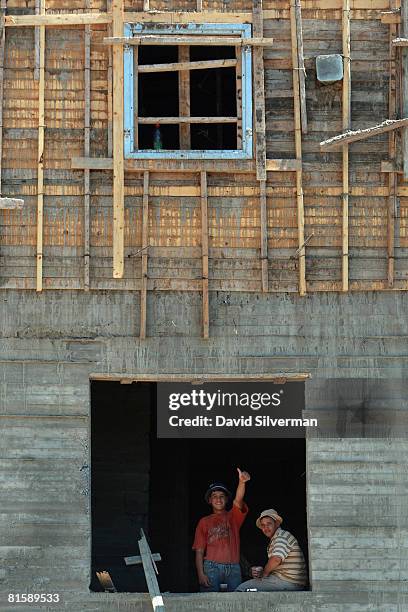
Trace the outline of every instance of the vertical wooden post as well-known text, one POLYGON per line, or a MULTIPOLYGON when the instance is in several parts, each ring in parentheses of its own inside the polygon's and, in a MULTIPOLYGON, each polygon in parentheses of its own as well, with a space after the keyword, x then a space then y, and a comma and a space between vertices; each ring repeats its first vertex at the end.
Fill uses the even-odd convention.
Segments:
MULTIPOLYGON (((254 77, 253 81, 254 87, 254 115, 256 142, 256 171, 258 180, 266 180, 266 147, 265 124, 265 97, 264 74, 263 48, 257 46, 253 48, 253 57, 254 77)), ((253 0, 253 36, 263 38, 263 13, 262 0, 253 0)))
MULTIPOLYGON (((179 86, 179 117, 190 117, 190 71, 187 70, 178 72, 179 86)), ((191 139, 190 124, 179 124, 179 131, 180 149, 188 150, 191 149, 191 139)), ((187 46, 180 46, 178 49, 178 61, 189 61, 190 57, 190 48, 187 46)))
POLYGON ((267 209, 266 186, 266 181, 261 180, 259 183, 260 189, 260 211, 261 233, 261 264, 262 292, 268 292, 268 243, 267 220, 267 209))
MULTIPOLYGON (((107 154, 110 159, 113 155, 113 55, 112 46, 108 46, 108 68, 107 72, 108 86, 108 98, 107 102, 108 118, 107 141, 107 154)), ((112 13, 112 0, 107 0, 107 12, 112 13)), ((108 36, 113 36, 112 24, 108 24, 107 31, 108 36)))
POLYGON ((299 291, 300 295, 305 295, 306 291, 305 260, 304 231, 304 208, 301 164, 302 162, 302 145, 301 126, 300 105, 299 72, 297 43, 295 6, 291 3, 290 10, 292 61, 294 106, 295 144, 296 159, 300 162, 300 169, 296 170, 297 213, 298 228, 299 278, 299 291))
MULTIPOLYGON (((90 56, 91 34, 91 26, 86 24, 84 32, 84 90, 85 104, 84 127, 84 157, 90 157, 90 96, 91 92, 90 79, 90 56)), ((84 287, 85 291, 89 291, 90 283, 90 169, 84 169, 84 287)), ((89 0, 86 3, 86 8, 89 9, 89 0)))
POLYGON ((208 234, 208 217, 207 176, 206 172, 200 172, 201 198, 201 216, 202 268, 202 311, 203 339, 209 339, 209 283, 208 281, 209 269, 208 234))
MULTIPOLYGON (((114 45, 112 50, 113 56, 113 278, 122 278, 124 273, 124 166, 123 101, 123 48, 119 45, 114 45)), ((123 0, 112 0, 113 36, 123 36, 123 0)))
MULTIPOLYGON (((408 117, 408 48, 403 46, 401 50, 402 60, 402 102, 403 106, 402 111, 402 117, 408 117)), ((402 132, 403 158, 403 180, 408 182, 408 127, 403 127, 402 132)), ((402 30, 401 35, 403 37, 408 37, 408 0, 401 0, 401 26, 402 30)))
POLYGON ((3 109, 4 87, 4 70, 5 48, 6 29, 4 24, 4 20, 6 11, 6 0, 1 0, 0 4, 1 14, 1 27, 0 50, 0 195, 2 192, 2 162, 3 140, 3 109))
POLYGON ((143 200, 142 223, 142 243, 141 266, 141 288, 140 311, 140 339, 146 339, 147 306, 147 294, 148 272, 148 252, 149 238, 148 234, 149 224, 149 184, 150 180, 149 171, 145 171, 143 174, 143 200))
MULTIPOLYGON (((265 100, 264 77, 264 68, 263 51, 262 47, 254 47, 253 52, 254 78, 255 133, 256 137, 256 171, 259 182, 260 192, 261 258, 262 292, 268 292, 268 255, 267 216, 266 183, 267 176, 266 169, 265 100)), ((263 37, 263 11, 262 0, 254 0, 253 5, 253 33, 255 37, 263 37)))
POLYGON ((146 12, 150 10, 150 0, 143 0, 143 11, 146 12))
MULTIPOLYGON (((387 222, 387 276, 389 289, 393 287, 394 283, 395 218, 395 211, 397 183, 397 176, 394 172, 390 172, 388 177, 389 193, 388 199, 387 222)), ((396 24, 390 24, 389 39, 390 50, 389 77, 389 119, 395 119, 397 114, 396 101, 396 47, 392 45, 392 41, 397 35, 397 28, 396 24)), ((395 131, 389 131, 389 158, 395 167, 396 161, 396 136, 395 131)))
POLYGON ((306 96, 305 87, 305 68, 304 63, 303 40, 303 35, 301 11, 301 0, 295 0, 296 29, 297 39, 299 74, 300 100, 301 121, 302 133, 306 134, 308 130, 307 123, 306 96))
MULTIPOLYGON (((40 31, 39 40, 39 79, 38 102, 38 149, 37 182, 37 235, 36 258, 36 292, 42 291, 43 285, 43 210, 44 188, 44 166, 43 162, 44 150, 45 109, 45 27, 43 25, 38 27, 40 31)), ((45 14, 45 0, 41 0, 40 10, 40 14, 45 14)))
MULTIPOLYGON (((40 29, 38 26, 34 28, 34 47, 35 51, 34 68, 34 80, 39 81, 40 75, 39 77, 40 55, 40 41, 39 43, 40 35, 40 29)), ((35 14, 38 15, 40 14, 40 6, 41 0, 35 0, 35 14)))
POLYGON ((236 58, 237 62, 236 69, 236 102, 237 124, 237 149, 242 149, 242 84, 242 50, 240 47, 236 47, 236 58))
MULTIPOLYGON (((342 148, 342 243, 342 291, 347 292, 349 288, 349 151, 348 144, 344 144, 342 148)), ((351 77, 350 54, 350 0, 343 0, 342 27, 342 37, 344 69, 343 80, 342 113, 342 122, 343 132, 350 130, 351 106, 350 102, 351 96, 351 77)))
POLYGON ((197 12, 201 12, 203 9, 203 0, 196 0, 196 10, 197 12))

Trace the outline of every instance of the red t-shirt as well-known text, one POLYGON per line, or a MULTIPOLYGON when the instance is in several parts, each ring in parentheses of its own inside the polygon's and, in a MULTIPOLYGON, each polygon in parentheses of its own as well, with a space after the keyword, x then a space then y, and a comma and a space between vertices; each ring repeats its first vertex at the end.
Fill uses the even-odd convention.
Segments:
POLYGON ((248 512, 248 506, 244 503, 241 511, 234 503, 231 510, 220 513, 214 513, 201 519, 197 526, 193 545, 193 549, 199 549, 203 550, 205 554, 204 558, 213 561, 221 563, 239 563, 240 555, 240 543, 239 530, 245 519, 248 512))

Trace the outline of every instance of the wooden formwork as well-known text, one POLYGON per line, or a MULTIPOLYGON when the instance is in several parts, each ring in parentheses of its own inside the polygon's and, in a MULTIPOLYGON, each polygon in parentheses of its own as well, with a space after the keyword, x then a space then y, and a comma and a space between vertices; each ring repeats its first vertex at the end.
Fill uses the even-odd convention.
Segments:
MULTIPOLYGON (((287 292, 401 290, 408 289, 408 188, 403 181, 399 152, 400 130, 344 145, 332 152, 321 150, 319 143, 350 128, 361 129, 402 116, 400 65, 404 52, 391 42, 401 34, 399 5, 391 0, 263 0, 236 0, 228 4, 191 0, 175 2, 113 0, 109 3, 80 0, 68 11, 60 0, 2 3, 5 25, 0 43, 0 89, 3 93, 1 130, 1 195, 25 200, 23 210, 1 210, 1 287, 17 289, 128 290, 141 292, 140 336, 146 335, 147 293, 154 290, 199 291, 203 293, 203 335, 208 336, 210 291, 287 292), (123 159, 123 45, 105 43, 123 37, 123 23, 250 23, 253 29, 254 157, 246 161, 123 159), (315 56, 340 52, 344 58, 344 81, 324 86, 315 79, 315 56)), ((180 70, 180 116, 187 114, 187 71, 180 70)), ((181 140, 188 145, 189 131, 180 123, 181 140)), ((189 59, 180 46, 179 63, 189 59)))

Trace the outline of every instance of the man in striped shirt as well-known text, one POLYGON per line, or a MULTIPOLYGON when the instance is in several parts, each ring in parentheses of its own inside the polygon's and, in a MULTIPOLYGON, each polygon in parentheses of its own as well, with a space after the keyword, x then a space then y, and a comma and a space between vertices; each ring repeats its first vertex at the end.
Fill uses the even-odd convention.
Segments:
POLYGON ((267 548, 268 560, 264 568, 252 567, 251 572, 253 578, 239 585, 236 590, 241 591, 253 590, 262 591, 304 590, 307 584, 307 575, 304 557, 296 538, 289 532, 281 529, 280 525, 283 520, 273 508, 262 512, 256 522, 256 526, 269 538, 269 543, 267 548))

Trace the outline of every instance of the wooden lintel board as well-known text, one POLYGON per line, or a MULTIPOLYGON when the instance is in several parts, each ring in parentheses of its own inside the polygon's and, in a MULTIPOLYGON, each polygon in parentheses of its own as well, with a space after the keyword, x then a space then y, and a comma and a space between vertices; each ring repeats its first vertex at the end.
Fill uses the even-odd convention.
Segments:
POLYGON ((252 12, 226 12, 207 11, 203 12, 199 11, 178 12, 172 11, 151 11, 147 12, 124 12, 124 21, 127 23, 168 23, 172 24, 195 23, 252 23, 252 12))
POLYGON ((125 45, 150 45, 159 46, 163 45, 180 46, 184 45, 193 46, 220 46, 220 40, 222 40, 222 46, 227 46, 244 47, 248 46, 259 47, 271 47, 273 44, 273 38, 249 38, 210 36, 191 36, 185 35, 181 36, 171 35, 164 35, 160 36, 152 35, 142 35, 144 36, 124 37, 120 36, 104 37, 103 44, 116 46, 125 45))

